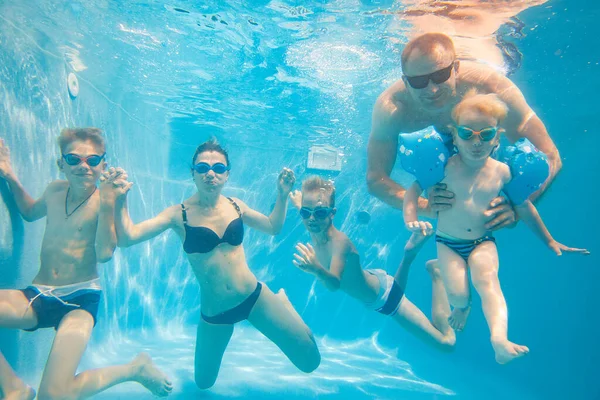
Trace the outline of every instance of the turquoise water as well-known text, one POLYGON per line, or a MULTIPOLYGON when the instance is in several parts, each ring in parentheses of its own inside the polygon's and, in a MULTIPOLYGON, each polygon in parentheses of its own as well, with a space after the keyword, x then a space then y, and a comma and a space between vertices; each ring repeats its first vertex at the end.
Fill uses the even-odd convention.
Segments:
MULTIPOLYGON (((95 125, 107 131, 110 163, 126 168, 136 185, 130 196, 132 219, 140 221, 194 193, 187 166, 197 144, 214 135, 229 149, 234 169, 226 192, 267 213, 275 197, 275 178, 284 165, 303 177, 309 145, 331 145, 344 157, 343 170, 336 179, 339 212, 335 223, 355 241, 367 267, 379 267, 393 273, 401 258, 406 234, 400 214, 368 195, 365 184, 366 150, 372 106, 379 93, 400 76, 399 56, 411 25, 400 16, 405 6, 392 1, 248 2, 93 2, 0 2, 0 135, 11 148, 16 171, 31 194, 40 195, 47 182, 58 177, 55 138, 62 127, 95 125), (78 98, 70 99, 65 86, 69 72, 77 74, 81 88, 78 98), (356 215, 360 211, 370 212, 371 222, 362 225, 356 215)), ((249 325, 240 323, 225 355, 217 385, 206 394, 196 390, 193 380, 194 335, 200 309, 198 288, 176 237, 169 234, 132 248, 118 250, 112 262, 101 266, 106 299, 81 369, 127 362, 140 350, 148 351, 175 382, 174 398, 222 398, 443 399, 598 399, 600 392, 595 361, 599 358, 596 285, 600 278, 596 255, 600 248, 595 226, 600 220, 597 208, 599 162, 594 145, 600 85, 599 7, 591 2, 552 1, 519 13, 522 36, 504 26, 504 38, 521 52, 497 67, 507 70, 545 124, 563 156, 564 168, 538 208, 558 240, 592 250, 591 258, 555 257, 523 226, 497 234, 502 265, 500 277, 509 307, 511 338, 530 347, 531 354, 506 366, 496 365, 477 298, 467 331, 459 335, 457 349, 452 355, 435 352, 392 323, 339 293, 332 293, 292 266, 293 243, 309 240, 299 220, 290 212, 282 234, 274 238, 250 230, 244 243, 251 270, 273 289, 285 288, 291 301, 315 334, 324 359, 319 369, 309 376, 296 371, 280 352, 249 325)), ((36 273, 44 222, 24 224, 0 204, 0 287, 25 287, 36 273)), ((36 387, 52 340, 51 332, 22 333, 1 331, 1 349, 20 375, 36 387)), ((431 243, 420 255, 411 274, 407 296, 424 310, 430 309, 430 283, 422 265, 435 254, 431 243)), ((142 388, 125 383, 96 398, 151 398, 142 388)))

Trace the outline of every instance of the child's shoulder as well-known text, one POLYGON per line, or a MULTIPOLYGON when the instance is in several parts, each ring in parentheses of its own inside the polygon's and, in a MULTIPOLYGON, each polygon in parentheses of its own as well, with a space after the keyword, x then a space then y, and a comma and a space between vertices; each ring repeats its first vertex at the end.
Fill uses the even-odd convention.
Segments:
POLYGON ((457 152, 456 154, 452 155, 448 160, 445 167, 448 168, 448 167, 452 167, 458 163, 459 163, 460 159, 460 158, 457 152))
POLYGON ((50 182, 46 188, 45 193, 47 194, 51 194, 59 192, 64 191, 68 188, 68 181, 64 180, 55 180, 51 182, 50 182))
POLYGON ((488 165, 495 170, 504 175, 506 175, 510 176, 510 168, 507 164, 497 160, 490 157, 488 160, 488 165))
POLYGON ((336 249, 340 252, 345 253, 349 253, 355 251, 355 246, 346 234, 336 229, 336 233, 334 237, 334 245, 336 249))
POLYGON ((508 183, 512 179, 511 174, 510 167, 506 164, 490 157, 487 164, 488 166, 489 176, 491 179, 498 180, 504 184, 508 183))

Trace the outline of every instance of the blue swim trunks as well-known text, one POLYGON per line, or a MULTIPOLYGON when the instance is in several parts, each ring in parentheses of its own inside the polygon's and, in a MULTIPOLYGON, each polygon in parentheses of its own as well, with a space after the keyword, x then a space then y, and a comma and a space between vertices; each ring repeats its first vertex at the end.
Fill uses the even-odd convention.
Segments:
POLYGON ((476 247, 483 243, 487 241, 495 242, 495 238, 491 234, 487 234, 477 239, 459 239, 438 234, 437 233, 435 237, 436 242, 445 245, 463 258, 467 262, 470 255, 476 247))
POLYGON ((62 286, 33 285, 21 290, 21 291, 29 301, 29 305, 35 312, 38 322, 36 327, 29 329, 23 329, 26 331, 34 331, 38 329, 48 328, 52 327, 56 330, 64 316, 70 312, 76 310, 85 310, 92 316, 95 324, 102 293, 99 278, 93 280, 62 286))

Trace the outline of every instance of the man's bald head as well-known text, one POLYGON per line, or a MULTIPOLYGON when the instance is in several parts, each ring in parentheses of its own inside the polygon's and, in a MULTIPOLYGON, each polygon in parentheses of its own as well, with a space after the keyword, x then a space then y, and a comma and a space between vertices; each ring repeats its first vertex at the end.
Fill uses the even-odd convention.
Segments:
POLYGON ((448 35, 441 33, 426 33, 413 39, 407 44, 402 53, 401 58, 402 69, 405 70, 407 62, 412 55, 420 56, 426 54, 432 54, 439 51, 450 54, 454 60, 456 56, 455 48, 452 40, 448 35))

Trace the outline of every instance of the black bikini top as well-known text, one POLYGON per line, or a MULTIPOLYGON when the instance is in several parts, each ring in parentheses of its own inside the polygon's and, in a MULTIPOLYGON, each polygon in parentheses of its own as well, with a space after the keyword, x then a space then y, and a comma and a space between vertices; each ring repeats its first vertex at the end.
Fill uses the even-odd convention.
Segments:
POLYGON ((182 208, 182 214, 186 235, 183 245, 184 251, 189 254, 198 253, 207 253, 211 251, 217 246, 222 243, 227 243, 233 246, 238 246, 242 244, 244 233, 242 214, 238 206, 231 198, 227 198, 235 208, 239 216, 230 222, 221 239, 212 229, 205 227, 195 227, 187 225, 187 215, 185 207, 183 203, 181 204, 182 208))

